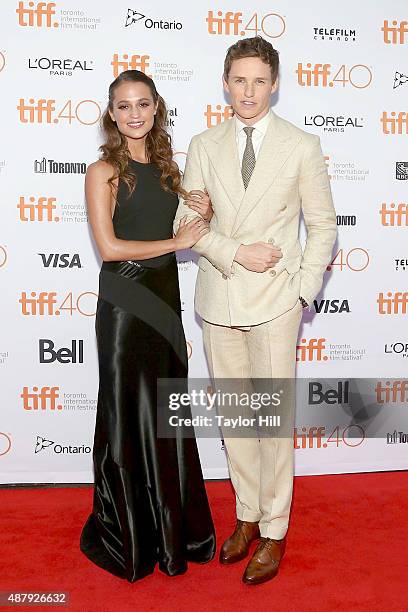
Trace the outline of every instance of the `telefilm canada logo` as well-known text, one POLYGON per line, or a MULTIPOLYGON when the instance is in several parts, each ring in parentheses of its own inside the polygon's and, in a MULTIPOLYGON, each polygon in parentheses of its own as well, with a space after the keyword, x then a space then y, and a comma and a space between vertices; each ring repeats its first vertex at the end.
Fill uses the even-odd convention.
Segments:
POLYGON ((37 435, 34 453, 37 454, 42 451, 49 448, 56 454, 89 454, 92 450, 90 446, 82 444, 83 445, 64 445, 48 439, 41 436, 37 435))
POLYGON ((44 157, 39 160, 34 160, 34 173, 71 174, 85 174, 86 172, 87 166, 85 162, 63 162, 52 159, 47 159, 44 157))
POLYGON ((171 30, 180 30, 183 28, 183 24, 181 22, 173 20, 168 21, 161 19, 156 20, 149 17, 137 11, 138 10, 128 9, 125 22, 125 27, 128 27, 134 24, 139 23, 143 23, 144 27, 148 29, 171 30))
POLYGON ((408 162, 399 161, 401 162, 396 162, 396 179, 399 180, 408 180, 408 162))
POLYGON ((334 42, 356 42, 356 29, 321 27, 313 27, 314 36, 314 40, 320 40, 334 42))

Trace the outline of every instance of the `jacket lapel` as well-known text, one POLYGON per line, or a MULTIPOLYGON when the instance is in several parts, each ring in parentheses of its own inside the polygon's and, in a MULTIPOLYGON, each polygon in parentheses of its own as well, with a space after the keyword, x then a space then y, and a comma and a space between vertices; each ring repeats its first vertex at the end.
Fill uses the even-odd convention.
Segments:
POLYGON ((244 193, 232 230, 231 235, 233 235, 257 205, 268 188, 273 184, 281 169, 294 149, 297 145, 300 139, 288 134, 279 124, 279 118, 272 112, 271 119, 259 152, 255 167, 246 191, 244 193))
POLYGON ((235 122, 232 118, 224 122, 225 128, 212 138, 205 141, 204 146, 207 151, 210 160, 218 177, 226 192, 229 200, 234 210, 237 211, 245 194, 245 191, 241 174, 236 141, 235 126, 235 122))

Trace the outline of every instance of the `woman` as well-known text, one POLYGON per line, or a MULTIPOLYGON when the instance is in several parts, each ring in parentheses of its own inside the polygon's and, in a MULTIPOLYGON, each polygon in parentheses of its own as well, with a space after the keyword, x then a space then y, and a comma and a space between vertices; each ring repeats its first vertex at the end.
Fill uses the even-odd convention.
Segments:
MULTIPOLYGON (((185 439, 177 429, 172 438, 157 437, 157 379, 166 378, 184 384, 187 377, 187 352, 181 317, 176 250, 189 248, 210 230, 203 218, 183 223, 173 238, 172 225, 178 203, 177 193, 182 193, 179 170, 172 158, 171 139, 165 130, 166 108, 151 79, 141 72, 132 69, 122 73, 109 87, 109 103, 102 120, 106 141, 101 147, 102 159, 89 166, 86 177, 86 194, 89 217, 95 241, 103 261, 100 273, 96 326, 99 366, 99 389, 93 455, 95 481, 93 509, 82 531, 80 546, 83 553, 96 564, 115 575, 133 582, 153 572, 157 561, 161 570, 171 576, 185 572, 188 560, 203 563, 212 559, 215 551, 215 536, 194 436, 185 439)), ((208 197, 197 190, 195 207, 206 219, 210 214, 208 197)))

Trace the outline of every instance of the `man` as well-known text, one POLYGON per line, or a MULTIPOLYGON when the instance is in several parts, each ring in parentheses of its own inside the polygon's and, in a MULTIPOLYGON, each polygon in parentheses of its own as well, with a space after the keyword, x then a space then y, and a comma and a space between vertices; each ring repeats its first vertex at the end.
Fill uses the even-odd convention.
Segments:
MULTIPOLYGON (((297 336, 303 308, 311 304, 321 288, 325 269, 330 260, 337 233, 336 220, 327 171, 318 137, 305 132, 277 116, 270 108, 270 100, 278 85, 279 57, 271 44, 260 37, 240 40, 229 48, 224 65, 223 83, 234 111, 234 117, 194 137, 189 148, 183 184, 185 190, 207 190, 215 212, 210 223, 211 231, 193 246, 200 255, 194 307, 203 320, 204 345, 211 376, 216 379, 292 379, 295 374, 297 336), (301 210, 307 229, 307 239, 303 253, 298 237, 301 210)), ((235 531, 221 547, 220 562, 226 564, 236 562, 248 556, 251 542, 259 539, 257 547, 244 572, 243 581, 247 584, 258 584, 275 577, 284 552, 293 487, 293 435, 284 437, 225 438, 229 471, 236 496, 237 523, 235 531)), ((193 196, 187 201, 180 201, 174 225, 176 231, 181 218, 195 216, 193 196)))

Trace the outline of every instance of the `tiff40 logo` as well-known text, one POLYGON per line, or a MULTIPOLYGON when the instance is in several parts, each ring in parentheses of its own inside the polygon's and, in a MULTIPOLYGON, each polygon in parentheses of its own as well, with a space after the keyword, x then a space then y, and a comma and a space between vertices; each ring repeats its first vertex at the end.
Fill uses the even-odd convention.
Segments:
POLYGON ((57 316, 68 313, 71 317, 75 313, 87 317, 95 316, 96 312, 96 303, 98 296, 95 292, 89 291, 83 292, 75 298, 72 291, 63 297, 58 297, 56 292, 29 292, 23 291, 18 303, 21 305, 21 314, 24 316, 57 316))
POLYGON ((367 268, 370 262, 370 257, 368 251, 365 249, 360 247, 356 247, 348 251, 346 251, 342 248, 338 251, 330 263, 327 267, 327 271, 332 271, 336 265, 340 271, 347 270, 354 272, 362 272, 367 268))
POLYGON ((87 99, 81 100, 76 102, 70 99, 64 102, 59 102, 57 108, 55 99, 38 99, 30 98, 27 102, 24 98, 20 98, 19 103, 16 108, 19 112, 19 121, 24 124, 57 124, 63 121, 67 121, 70 125, 74 120, 83 125, 93 125, 98 122, 101 116, 101 109, 99 105, 95 100, 87 99))
POLYGON ((206 20, 209 35, 222 35, 245 36, 251 37, 259 35, 272 39, 281 37, 284 33, 286 28, 286 24, 284 18, 280 15, 276 13, 269 13, 265 15, 260 15, 254 12, 250 18, 244 17, 242 12, 222 11, 216 11, 209 10, 206 20))
POLYGON ((343 64, 338 69, 327 63, 317 63, 315 64, 299 62, 296 71, 299 85, 303 87, 328 87, 332 88, 336 85, 340 85, 344 88, 348 84, 355 88, 360 89, 367 88, 371 84, 373 76, 371 70, 367 65, 357 64, 350 68, 343 64))

